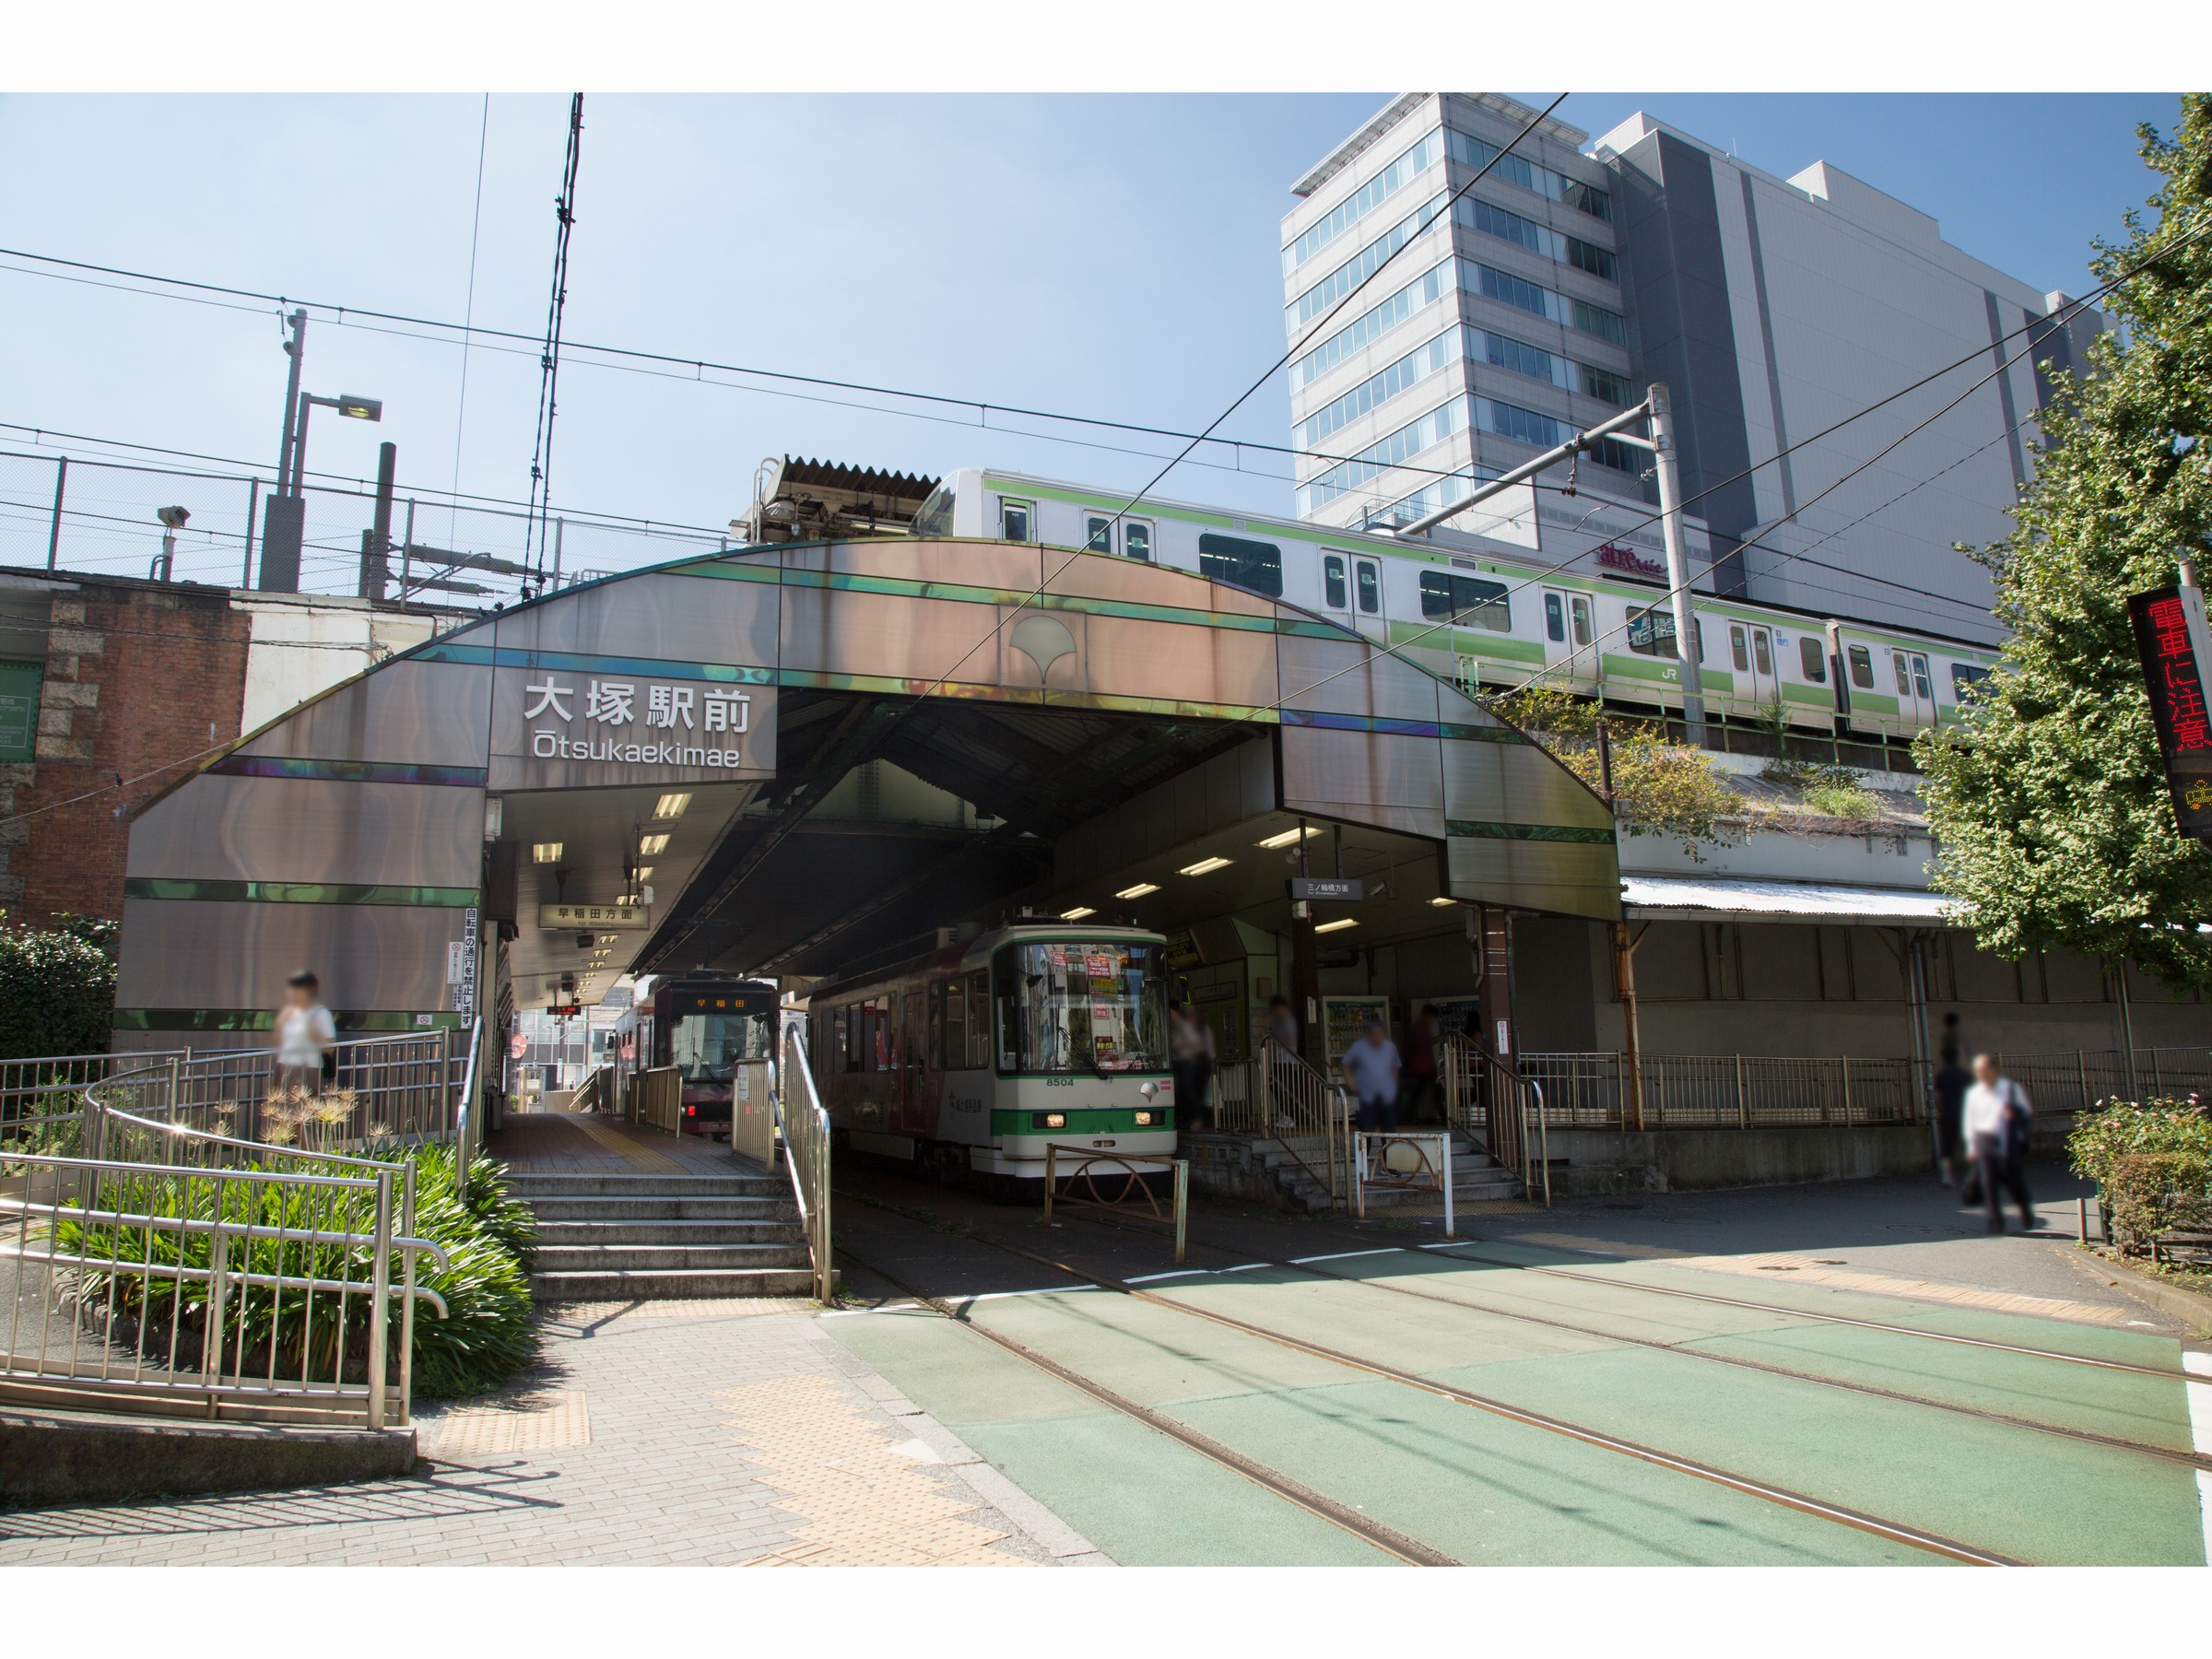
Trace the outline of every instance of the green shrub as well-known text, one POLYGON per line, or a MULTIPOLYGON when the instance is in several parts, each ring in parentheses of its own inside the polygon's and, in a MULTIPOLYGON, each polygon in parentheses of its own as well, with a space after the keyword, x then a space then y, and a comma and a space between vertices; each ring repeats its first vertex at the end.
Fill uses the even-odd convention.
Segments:
MULTIPOLYGON (((416 1149, 418 1174, 415 1235, 440 1245, 451 1259, 441 1269, 428 1255, 418 1258, 418 1283, 443 1298, 449 1315, 441 1321, 427 1302, 418 1307, 414 1335, 414 1388, 418 1398, 446 1398, 488 1392, 513 1378, 534 1357, 535 1334, 525 1262, 531 1236, 528 1216, 507 1191, 503 1173, 487 1159, 472 1165, 468 1203, 456 1194, 451 1147, 416 1149)), ((278 1375, 327 1381, 342 1371, 358 1380, 366 1362, 369 1318, 366 1297, 284 1291, 233 1281, 225 1312, 225 1351, 236 1356, 241 1337, 249 1369, 265 1370, 274 1353, 278 1375)), ((373 1226, 373 1197, 238 1182, 192 1181, 134 1174, 104 1177, 99 1194, 102 1210, 213 1218, 218 1189, 225 1221, 293 1230, 368 1232, 373 1226)), ((174 1337, 182 1353, 196 1354, 207 1324, 206 1281, 185 1279, 181 1292, 137 1276, 87 1272, 76 1286, 81 1307, 112 1313, 112 1337, 124 1345, 165 1354, 174 1337)), ((368 1250, 290 1240, 231 1238, 228 1247, 228 1272, 367 1280, 372 1268, 368 1250)), ((62 1253, 208 1267, 212 1239, 63 1219, 54 1230, 62 1253)), ((390 1352, 395 1379, 399 1304, 394 1302, 390 1352)), ((286 1159, 287 1173, 303 1166, 286 1159)), ((359 1173, 335 1165, 332 1173, 359 1173)))
POLYGON ((1863 820, 1880 817, 1880 804, 1874 793, 1854 782, 1817 782, 1805 787, 1802 792, 1803 800, 1817 812, 1830 818, 1863 820))
POLYGON ((2212 1230, 2212 1159, 2197 1152, 2132 1152, 2117 1158, 2103 1189, 2104 1215, 2112 1241, 2126 1254, 2148 1253, 2161 1237, 2171 1233, 2212 1230))
POLYGON ((2067 1151, 2075 1172, 2096 1182, 2101 1192, 2108 1189, 2119 1159, 2136 1153, 2183 1153, 2212 1159, 2212 1118, 2185 1103, 2168 1100, 2132 1102, 2114 1100, 2101 1103, 2099 1110, 2080 1115, 2067 1140, 2067 1151))
MULTIPOLYGON (((0 1059, 100 1053, 109 1049, 112 1030, 115 965, 112 953, 76 929, 36 929, 9 925, 0 916, 0 1059)), ((112 924, 88 924, 93 930, 112 924)))

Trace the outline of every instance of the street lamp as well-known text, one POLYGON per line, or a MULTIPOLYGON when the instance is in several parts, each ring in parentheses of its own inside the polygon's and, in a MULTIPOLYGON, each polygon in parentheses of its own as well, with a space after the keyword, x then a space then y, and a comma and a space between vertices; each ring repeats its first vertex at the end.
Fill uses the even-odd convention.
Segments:
POLYGON ((155 559, 149 571, 149 580, 167 582, 172 579, 176 532, 184 526, 190 516, 188 510, 179 504, 158 509, 155 517, 164 527, 161 553, 155 559))

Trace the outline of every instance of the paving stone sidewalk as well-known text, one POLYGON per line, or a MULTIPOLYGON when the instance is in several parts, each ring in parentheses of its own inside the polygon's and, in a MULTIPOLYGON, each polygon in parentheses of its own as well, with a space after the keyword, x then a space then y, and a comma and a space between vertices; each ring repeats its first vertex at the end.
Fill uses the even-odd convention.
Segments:
POLYGON ((972 1565, 1109 1565, 1106 1559, 829 1336, 809 1303, 766 1299, 568 1306, 545 1311, 540 1364, 502 1397, 418 1416, 428 1471, 409 1479, 108 1507, 0 1512, 0 1565, 306 1565, 465 1566, 518 1564, 972 1565))

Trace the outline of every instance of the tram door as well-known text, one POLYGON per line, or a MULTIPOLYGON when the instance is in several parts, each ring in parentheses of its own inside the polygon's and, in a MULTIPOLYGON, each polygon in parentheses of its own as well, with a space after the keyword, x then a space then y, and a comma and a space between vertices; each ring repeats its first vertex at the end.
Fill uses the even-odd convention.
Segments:
POLYGON ((1900 720, 1912 729, 1933 725, 1936 719, 1934 688, 1927 657, 1921 653, 1892 650, 1891 654, 1896 683, 1900 720))
POLYGON ((1754 710, 1771 707, 1779 701, 1781 695, 1776 668, 1776 651, 1771 629, 1757 624, 1730 623, 1731 665, 1738 677, 1739 688, 1746 690, 1754 710))

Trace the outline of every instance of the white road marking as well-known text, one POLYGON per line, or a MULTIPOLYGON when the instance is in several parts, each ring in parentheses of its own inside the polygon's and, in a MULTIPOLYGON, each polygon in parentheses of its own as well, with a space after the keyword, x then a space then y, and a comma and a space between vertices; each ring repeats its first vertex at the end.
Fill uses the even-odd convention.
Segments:
MULTIPOLYGON (((2194 1449, 2200 1453, 2212 1454, 2212 1354, 2192 1351, 2182 1354, 2183 1370, 2209 1380, 2203 1382, 2190 1381, 2184 1384, 2194 1449)), ((2207 1563, 2212 1565, 2212 1472, 2198 1470, 2196 1475, 2200 1501, 2200 1516, 2207 1563)))
POLYGON ((831 1310, 825 1310, 818 1317, 844 1317, 916 1310, 921 1304, 909 1300, 884 1304, 874 1307, 831 1310))
POLYGON ((1404 1253, 1403 1247, 1386 1247, 1384 1248, 1312 1256, 1302 1258, 1293 1258, 1289 1265, 1297 1265, 1390 1253, 1404 1253))
POLYGON ((1205 1276, 1212 1270, 1187 1268, 1161 1273, 1132 1277, 1123 1281, 1133 1285, 1186 1277, 1205 1276))
POLYGON ((1265 1261, 1242 1265, 1218 1270, 1223 1274, 1247 1272, 1271 1267, 1276 1265, 1265 1261))
POLYGON ((1094 1291, 1101 1289, 1100 1286, 1086 1283, 1005 1292, 980 1293, 952 1300, 962 1305, 969 1305, 984 1300, 1094 1291))

